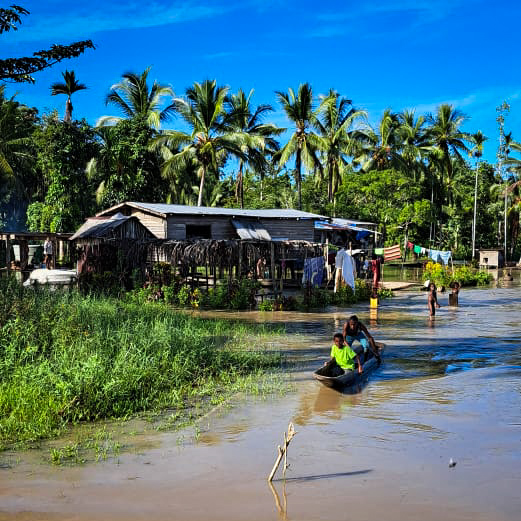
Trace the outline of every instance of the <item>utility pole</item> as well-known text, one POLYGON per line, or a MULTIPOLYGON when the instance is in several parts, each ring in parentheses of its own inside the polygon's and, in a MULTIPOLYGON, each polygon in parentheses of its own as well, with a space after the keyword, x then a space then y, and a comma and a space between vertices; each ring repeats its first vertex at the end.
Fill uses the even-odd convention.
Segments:
MULTIPOLYGON (((497 115, 496 120, 499 126, 499 146, 497 154, 497 158, 498 162, 497 167, 500 178, 503 179, 503 160, 505 157, 505 146, 504 125, 505 115, 510 111, 510 106, 505 100, 501 105, 496 108, 497 115)), ((505 266, 507 261, 507 204, 508 194, 507 190, 508 186, 508 180, 505 180, 504 213, 504 260, 505 266)))

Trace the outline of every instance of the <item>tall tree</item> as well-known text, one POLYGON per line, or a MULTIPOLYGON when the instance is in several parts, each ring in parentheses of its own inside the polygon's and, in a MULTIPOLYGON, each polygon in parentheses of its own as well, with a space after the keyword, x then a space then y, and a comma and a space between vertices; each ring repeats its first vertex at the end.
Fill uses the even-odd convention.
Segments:
MULTIPOLYGON (((80 56, 87 48, 94 49, 94 45, 91 40, 85 40, 66 45, 52 45, 50 49, 34 52, 31 57, 9 58, 0 60, 0 81, 21 82, 25 82, 34 83, 33 74, 50 67, 63 60, 80 56)), ((22 24, 22 16, 28 15, 29 11, 21 6, 11 5, 9 9, 0 8, 0 34, 5 32, 18 30, 18 25, 22 24)))
POLYGON ((475 175, 474 205, 473 223, 472 230, 472 260, 475 256, 476 223, 477 221, 477 206, 478 184, 478 179, 480 158, 482 157, 483 153, 484 143, 488 138, 480 131, 479 131, 471 135, 471 142, 473 146, 470 152, 472 156, 476 158, 475 175))
POLYGON ((425 130, 426 121, 424 116, 415 117, 415 110, 406 110, 398 114, 398 118, 400 122, 401 146, 401 153, 404 163, 406 175, 410 176, 416 181, 425 169, 424 159, 427 158, 433 149, 425 130))
POLYGON ((246 162, 248 158, 244 148, 260 144, 260 137, 249 136, 243 132, 234 132, 229 130, 229 120, 225 106, 228 87, 217 86, 216 80, 205 80, 202 84, 196 83, 186 90, 186 99, 178 98, 174 100, 174 108, 191 130, 190 132, 176 131, 165 131, 154 140, 154 147, 162 151, 164 161, 162 169, 165 178, 175 178, 183 175, 188 170, 195 168, 200 180, 197 205, 202 206, 206 176, 210 171, 218 180, 220 166, 224 164, 229 154, 246 162))
POLYGON ((38 181, 34 166, 36 155, 32 135, 36 127, 37 119, 37 110, 18 103, 14 96, 6 98, 5 85, 0 87, 0 228, 7 225, 12 231, 25 227, 25 212, 32 196, 37 191, 38 181))
POLYGON ((131 119, 123 120, 112 126, 98 127, 96 131, 101 143, 101 148, 98 154, 90 160, 87 166, 87 176, 97 184, 96 195, 97 204, 102 207, 111 206, 129 200, 149 202, 165 201, 168 197, 168 187, 160 172, 160 158, 156 152, 150 150, 150 145, 156 133, 148 124, 144 117, 137 116, 131 119))
POLYGON ((309 170, 321 167, 317 154, 319 144, 317 136, 312 129, 316 119, 314 109, 312 88, 309 83, 304 83, 299 86, 297 94, 290 87, 287 94, 280 91, 276 91, 277 97, 288 119, 294 126, 294 131, 290 139, 281 151, 279 161, 281 167, 286 165, 291 157, 295 156, 295 163, 296 179, 298 194, 298 207, 302 210, 302 162, 309 170))
POLYGON ((97 155, 99 144, 96 138, 94 129, 84 120, 65 123, 59 121, 57 112, 43 118, 43 124, 33 133, 37 154, 37 165, 45 181, 45 192, 39 201, 33 202, 27 209, 28 226, 32 231, 53 232, 72 232, 93 212, 93 190, 85 172, 89 159, 97 155))
POLYGON ((429 125, 428 131, 428 136, 434 146, 440 151, 445 172, 447 177, 446 182, 449 187, 447 194, 449 206, 452 206, 453 198, 451 191, 452 175, 453 171, 451 157, 454 156, 459 159, 463 160, 461 153, 463 151, 468 153, 468 149, 465 142, 470 140, 469 134, 464 132, 460 128, 466 120, 467 116, 449 104, 443 104, 439 106, 435 115, 431 114, 427 115, 427 121, 429 125))
POLYGON ((403 159, 400 153, 402 140, 400 132, 401 126, 398 115, 389 109, 385 109, 376 131, 370 131, 367 136, 361 157, 362 161, 362 170, 366 172, 374 170, 380 171, 390 169, 403 169, 404 165, 403 159))
POLYGON ((261 174, 267 170, 267 154, 273 154, 278 148, 278 143, 274 136, 281 134, 285 130, 268 123, 263 123, 264 116, 273 110, 271 105, 260 105, 256 108, 253 107, 251 101, 254 92, 252 88, 247 96, 240 88, 237 93, 227 97, 226 103, 229 110, 229 117, 227 117, 229 128, 232 132, 243 133, 256 139, 249 142, 253 145, 243 145, 242 149, 246 156, 246 162, 239 157, 236 191, 236 197, 239 201, 241 208, 244 208, 244 167, 248 165, 261 174))
MULTIPOLYGON (((145 119, 151 127, 158 129, 161 123, 171 117, 175 108, 172 103, 161 109, 164 97, 173 97, 174 93, 171 87, 161 85, 155 80, 150 88, 147 82, 150 67, 147 67, 140 75, 130 72, 123 74, 123 81, 112 86, 110 91, 106 98, 106 105, 112 104, 116 107, 124 114, 125 118, 131 119, 138 116, 145 119)), ((112 116, 104 116, 98 120, 97 126, 101 126, 115 124, 124 118, 112 116)))
POLYGON ((351 100, 341 96, 331 88, 327 96, 322 96, 320 105, 317 111, 318 116, 315 121, 315 126, 318 130, 319 136, 317 141, 320 152, 324 157, 328 178, 328 201, 332 203, 340 182, 342 173, 348 165, 348 157, 357 154, 358 143, 356 139, 357 135, 352 127, 355 121, 365 119, 366 113, 353 108, 351 100))
POLYGON ((66 106, 64 118, 64 122, 72 122, 72 114, 73 108, 71 100, 71 96, 76 92, 87 89, 86 85, 78 82, 75 76, 75 72, 66 70, 62 75, 64 80, 64 83, 58 82, 51 84, 51 94, 52 96, 63 94, 67 96, 66 106))

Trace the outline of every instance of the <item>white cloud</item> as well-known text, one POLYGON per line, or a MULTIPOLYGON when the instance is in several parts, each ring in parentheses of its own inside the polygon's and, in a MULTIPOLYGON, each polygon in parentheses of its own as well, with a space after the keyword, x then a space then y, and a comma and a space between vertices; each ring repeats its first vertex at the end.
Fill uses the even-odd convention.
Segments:
POLYGON ((72 4, 68 2, 54 0, 52 8, 47 4, 44 9, 40 6, 31 9, 31 14, 23 19, 23 23, 19 31, 7 33, 1 36, 4 43, 17 43, 65 39, 72 39, 77 40, 90 37, 99 32, 125 29, 148 28, 193 21, 223 14, 236 9, 240 4, 232 2, 206 2, 202 0, 185 0, 181 2, 160 1, 144 2, 129 1, 129 2, 114 1, 102 3, 98 1, 93 1, 89 4, 72 4))

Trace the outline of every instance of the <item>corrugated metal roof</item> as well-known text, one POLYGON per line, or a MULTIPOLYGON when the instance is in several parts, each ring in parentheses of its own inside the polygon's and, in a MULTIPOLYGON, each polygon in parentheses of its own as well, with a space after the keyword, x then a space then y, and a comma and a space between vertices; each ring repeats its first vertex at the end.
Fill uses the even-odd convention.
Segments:
POLYGON ((333 219, 332 222, 322 221, 315 221, 314 228, 318 230, 348 230, 357 232, 357 239, 361 238, 368 234, 380 234, 375 230, 371 230, 357 225, 349 224, 353 221, 349 221, 341 219, 333 219), (345 221, 342 223, 337 221, 345 221))
POLYGON ((367 226, 371 225, 376 226, 376 223, 360 221, 347 219, 339 218, 333 218, 332 221, 334 224, 343 225, 348 225, 356 227, 359 226, 367 226))
POLYGON ((196 215, 208 215, 238 217, 273 218, 302 219, 327 219, 327 217, 315 214, 292 209, 240 209, 209 207, 203 207, 182 205, 155 203, 125 202, 96 214, 101 216, 127 205, 149 211, 153 213, 165 215, 173 214, 196 215))
POLYGON ((257 223, 244 222, 238 220, 232 219, 231 221, 237 232, 240 238, 244 240, 260 240, 271 241, 271 237, 268 231, 264 227, 257 223))
POLYGON ((106 236, 108 232, 117 228, 131 217, 125 217, 120 214, 120 215, 109 218, 99 217, 95 217, 87 219, 84 224, 80 227, 70 239, 72 241, 81 238, 102 238, 106 236))

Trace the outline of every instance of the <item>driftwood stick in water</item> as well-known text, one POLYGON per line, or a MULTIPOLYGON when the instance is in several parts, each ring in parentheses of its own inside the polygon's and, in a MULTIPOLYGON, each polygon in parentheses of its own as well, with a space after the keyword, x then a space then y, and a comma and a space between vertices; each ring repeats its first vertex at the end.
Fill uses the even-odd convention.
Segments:
POLYGON ((284 467, 284 477, 287 466, 287 448, 290 442, 296 433, 296 432, 292 423, 290 423, 288 427, 288 434, 284 433, 284 445, 282 448, 279 444, 278 449, 278 454, 277 459, 269 476, 267 481, 271 482, 278 468, 283 457, 285 458, 284 467))

